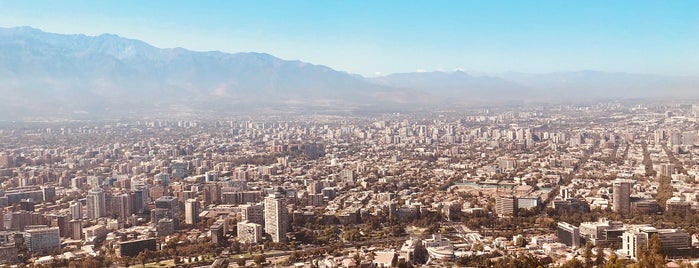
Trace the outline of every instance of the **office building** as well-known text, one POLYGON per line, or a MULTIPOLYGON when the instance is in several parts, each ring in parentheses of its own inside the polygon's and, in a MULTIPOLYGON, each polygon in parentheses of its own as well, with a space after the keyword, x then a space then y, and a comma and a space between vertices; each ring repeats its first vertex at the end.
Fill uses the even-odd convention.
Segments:
POLYGON ((185 223, 189 225, 193 225, 194 224, 198 221, 199 211, 199 202, 195 199, 187 199, 185 203, 185 223))
POLYGON ((580 224, 579 229, 580 234, 585 243, 589 242, 596 246, 605 246, 611 243, 616 243, 621 242, 621 236, 625 230, 622 222, 613 221, 603 218, 595 222, 584 222, 580 224))
POLYGON ((133 210, 131 201, 131 196, 128 194, 120 194, 115 197, 115 203, 117 207, 115 212, 118 216, 118 220, 121 222, 126 222, 129 216, 131 215, 133 210))
POLYGON ((174 233, 174 223, 173 219, 167 218, 163 218, 159 220, 158 221, 156 227, 158 235, 159 236, 166 236, 170 235, 174 233))
POLYGON ((513 196, 499 196, 495 198, 496 205, 495 203, 495 210, 498 215, 502 217, 503 216, 511 216, 515 215, 516 211, 516 198, 513 196))
POLYGON ((147 239, 144 239, 131 241, 119 242, 119 256, 125 256, 134 257, 145 250, 156 251, 156 246, 157 246, 155 238, 151 238, 147 239))
POLYGON ((60 237, 59 228, 57 227, 38 226, 27 226, 27 229, 25 230, 24 237, 25 244, 29 252, 40 254, 47 254, 51 253, 56 250, 60 249, 60 237))
POLYGON ((613 201, 612 207, 613 211, 620 214, 625 216, 630 214, 631 210, 631 191, 632 181, 618 179, 613 182, 613 193, 612 197, 613 201))
POLYGON ((106 216, 105 193, 100 188, 96 188, 89 191, 86 198, 87 212, 87 218, 92 220, 101 218, 106 216))
POLYGON ((210 233, 211 243, 214 244, 219 245, 219 244, 223 243, 224 235, 225 234, 224 229, 225 227, 223 221, 220 220, 216 222, 210 227, 210 233))
POLYGON ((559 242, 571 247, 577 248, 581 246, 580 233, 579 228, 568 223, 564 222, 559 222, 557 226, 557 236, 559 242))
POLYGON ((71 215, 72 219, 75 220, 81 220, 83 219, 82 204, 81 202, 75 201, 71 201, 69 208, 71 215))
POLYGON ((288 229, 289 219, 285 200, 281 194, 277 193, 274 193, 265 198, 264 204, 265 216, 264 218, 265 222, 265 232, 271 236, 273 242, 286 242, 286 232, 288 229))
POLYGON ((158 209, 163 209, 167 210, 173 219, 177 218, 179 214, 179 205, 178 201, 175 197, 171 196, 163 196, 155 200, 155 208, 158 209))
POLYGON ((640 250, 649 246, 649 241, 653 235, 657 235, 661 243, 663 251, 666 256, 680 256, 685 254, 691 245, 691 237, 687 232, 676 229, 658 229, 644 225, 639 226, 633 226, 623 234, 622 251, 632 259, 637 259, 640 250))
POLYGON ((82 227, 82 220, 76 220, 71 220, 68 225, 69 227, 68 238, 76 240, 80 240, 82 237, 83 232, 82 227))

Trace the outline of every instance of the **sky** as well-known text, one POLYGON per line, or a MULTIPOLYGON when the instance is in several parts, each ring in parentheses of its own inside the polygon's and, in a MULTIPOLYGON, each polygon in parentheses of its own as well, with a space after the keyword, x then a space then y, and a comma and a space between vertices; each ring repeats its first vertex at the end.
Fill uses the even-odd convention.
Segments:
POLYGON ((31 26, 47 32, 94 35, 109 33, 140 40, 161 48, 181 47, 197 51, 250 52, 263 52, 288 60, 299 60, 367 76, 376 76, 400 72, 462 70, 473 73, 492 73, 515 72, 541 73, 589 70, 671 75, 699 75, 699 0, 650 1, 520 1, 432 0, 428 1, 396 0, 328 0, 320 1, 286 0, 272 1, 260 0, 234 1, 122 0, 118 1, 70 0, 0 0, 0 27, 31 26))

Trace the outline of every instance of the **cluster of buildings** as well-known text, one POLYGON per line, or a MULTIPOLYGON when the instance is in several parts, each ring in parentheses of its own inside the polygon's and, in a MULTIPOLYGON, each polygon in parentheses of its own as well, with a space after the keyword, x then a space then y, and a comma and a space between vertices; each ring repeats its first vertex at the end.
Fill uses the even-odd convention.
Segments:
MULTIPOLYGON (((66 258, 82 258, 108 248, 129 257, 146 248, 156 250, 161 243, 184 235, 195 241, 207 238, 215 245, 232 240, 254 245, 267 241, 286 244, 309 222, 330 225, 362 225, 372 218, 393 219, 406 225, 428 215, 438 215, 446 222, 475 212, 486 217, 513 218, 550 207, 556 214, 585 213, 595 209, 609 209, 626 218, 638 214, 689 213, 697 209, 696 176, 699 172, 697 118, 690 105, 628 104, 615 102, 581 106, 551 106, 433 113, 329 116, 319 115, 291 115, 275 118, 249 118, 232 120, 188 121, 149 120, 142 121, 27 123, 5 124, 0 131, 0 256, 15 256, 3 262, 14 263, 26 247, 28 256, 61 255, 66 258), (673 190, 669 199, 662 206, 656 199, 660 178, 669 177, 673 190)), ((577 226, 562 223, 548 234, 522 232, 530 253, 549 256, 584 244, 630 238, 624 254, 633 257, 632 244, 645 242, 649 234, 678 238, 687 232, 608 222, 609 228, 589 234, 588 222, 577 226), (565 246, 557 245, 556 234, 565 246)), ((453 226, 433 238, 423 234, 418 243, 405 237, 407 249, 425 247, 432 260, 452 261, 460 256, 498 250, 510 251, 513 237, 489 237, 484 228, 463 231, 465 227, 453 226)), ((393 252, 399 256, 400 248, 375 248, 375 252, 393 252)), ((672 247, 686 248, 679 242, 672 247)))

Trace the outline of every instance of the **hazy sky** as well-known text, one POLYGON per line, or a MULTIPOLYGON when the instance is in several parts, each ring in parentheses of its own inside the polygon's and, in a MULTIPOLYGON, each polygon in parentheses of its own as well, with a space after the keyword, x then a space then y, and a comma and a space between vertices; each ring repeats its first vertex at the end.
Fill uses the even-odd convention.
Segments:
POLYGON ((593 70, 664 74, 699 75, 699 1, 462 1, 350 0, 304 1, 287 0, 273 1, 248 0, 242 1, 162 1, 150 0, 140 1, 0 0, 0 27, 31 26, 50 32, 94 34, 109 33, 142 40, 158 47, 182 47, 194 50, 218 50, 228 52, 256 51, 269 53, 284 59, 295 59, 329 66, 335 69, 371 76, 386 73, 461 69, 473 72, 545 72, 593 70))

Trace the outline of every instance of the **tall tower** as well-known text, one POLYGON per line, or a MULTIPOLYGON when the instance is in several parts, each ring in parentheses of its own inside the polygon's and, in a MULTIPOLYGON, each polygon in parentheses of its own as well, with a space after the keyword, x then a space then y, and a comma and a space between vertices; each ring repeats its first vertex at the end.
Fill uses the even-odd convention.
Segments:
POLYGON ((271 235, 273 242, 286 242, 286 233, 288 229, 288 213, 285 200, 283 195, 279 193, 274 193, 265 198, 264 204, 265 232, 271 235))
POLYGON ((612 205, 613 211, 622 215, 629 215, 631 211, 630 198, 632 181, 626 180, 616 179, 618 180, 613 181, 613 203, 612 205))
POLYGON ((198 220, 199 208, 199 204, 197 200, 195 199, 187 199, 185 203, 185 223, 190 225, 195 224, 198 220))
POLYGON ((82 203, 81 203, 77 201, 73 201, 70 203, 70 207, 69 207, 71 214, 73 220, 82 220, 83 216, 82 209, 82 203))
POLYGON ((119 220, 125 222, 132 213, 133 208, 132 207, 131 197, 129 194, 125 193, 121 194, 116 197, 116 201, 118 206, 118 210, 119 220))
POLYGON ((96 188, 89 191, 86 198, 87 208, 87 217, 90 219, 98 219, 102 217, 106 216, 105 193, 100 188, 96 188))

